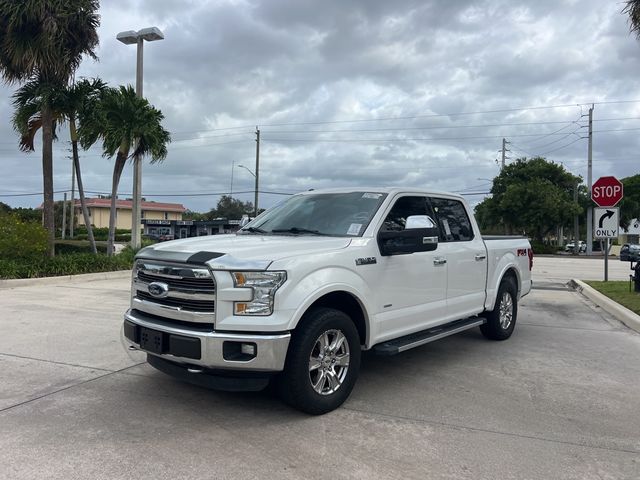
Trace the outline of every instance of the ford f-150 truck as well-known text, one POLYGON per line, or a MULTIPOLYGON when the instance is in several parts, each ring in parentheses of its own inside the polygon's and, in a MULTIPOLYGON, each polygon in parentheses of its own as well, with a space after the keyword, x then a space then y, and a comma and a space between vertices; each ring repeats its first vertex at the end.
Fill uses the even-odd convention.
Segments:
POLYGON ((137 254, 132 275, 131 307, 125 314, 123 331, 130 348, 146 351, 148 363, 161 371, 198 385, 225 390, 261 390, 273 380, 282 399, 299 410, 320 415, 339 407, 347 399, 357 379, 362 351, 371 349, 380 355, 392 355, 477 326, 488 339, 504 340, 510 337, 516 324, 519 299, 530 291, 533 253, 526 237, 482 237, 468 205, 459 195, 401 188, 315 190, 297 194, 257 217, 236 233, 177 240, 145 247, 137 254))

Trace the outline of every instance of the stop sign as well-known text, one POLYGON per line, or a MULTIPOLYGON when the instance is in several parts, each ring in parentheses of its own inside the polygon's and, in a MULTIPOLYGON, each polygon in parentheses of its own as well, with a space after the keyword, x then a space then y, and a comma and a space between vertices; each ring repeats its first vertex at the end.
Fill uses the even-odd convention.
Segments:
POLYGON ((592 186, 591 198, 599 207, 614 207, 623 197, 623 184, 616 178, 612 176, 607 176, 603 177, 600 177, 592 186))

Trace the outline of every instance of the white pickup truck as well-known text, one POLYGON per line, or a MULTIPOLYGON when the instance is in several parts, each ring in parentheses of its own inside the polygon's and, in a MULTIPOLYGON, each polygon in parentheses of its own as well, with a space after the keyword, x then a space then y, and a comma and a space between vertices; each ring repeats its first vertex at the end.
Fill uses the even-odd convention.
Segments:
POLYGON ((363 349, 389 356, 476 326, 491 340, 509 339, 516 325, 518 299, 530 292, 533 253, 526 237, 482 237, 467 203, 458 195, 400 188, 314 190, 297 194, 253 220, 237 233, 169 241, 145 248, 137 254, 132 276, 131 306, 125 315, 123 332, 130 348, 146 351, 148 363, 161 371, 202 386, 226 390, 261 390, 273 379, 282 398, 293 407, 312 414, 322 414, 338 407, 347 399, 356 381, 363 349))

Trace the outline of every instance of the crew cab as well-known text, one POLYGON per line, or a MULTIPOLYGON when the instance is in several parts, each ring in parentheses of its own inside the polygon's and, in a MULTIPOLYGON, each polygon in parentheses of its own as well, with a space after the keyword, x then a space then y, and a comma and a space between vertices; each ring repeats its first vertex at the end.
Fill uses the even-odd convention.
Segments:
POLYGON ((357 379, 362 350, 372 350, 381 355, 392 355, 477 326, 486 338, 503 341, 511 336, 516 324, 519 299, 530 291, 533 253, 525 237, 482 237, 469 207, 461 196, 415 189, 387 188, 304 191, 263 213, 234 234, 183 239, 149 246, 137 253, 132 275, 131 305, 124 317, 124 335, 130 348, 146 351, 148 362, 159 370, 195 384, 223 390, 261 390, 273 380, 282 399, 299 410, 318 415, 339 407, 348 397, 357 379))

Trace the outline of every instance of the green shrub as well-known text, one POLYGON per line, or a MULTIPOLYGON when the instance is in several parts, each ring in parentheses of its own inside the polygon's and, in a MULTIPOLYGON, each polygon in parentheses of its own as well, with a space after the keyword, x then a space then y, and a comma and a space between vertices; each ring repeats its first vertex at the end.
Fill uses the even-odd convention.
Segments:
POLYGON ((47 232, 41 224, 37 222, 25 221, 15 214, 8 214, 4 213, 0 215, 0 258, 33 258, 45 255, 47 251, 47 232))
POLYGON ((0 279, 19 278, 30 278, 73 275, 78 274, 124 270, 132 269, 133 251, 126 253, 109 257, 102 254, 94 255, 90 253, 75 253, 57 256, 53 258, 44 257, 27 260, 14 258, 9 259, 0 258, 0 279))
MULTIPOLYGON (((131 230, 125 229, 116 229, 115 236, 115 242, 129 242, 131 238, 131 230)), ((93 228, 94 237, 96 241, 107 241, 108 235, 108 228, 93 228)), ((78 227, 74 233, 74 239, 82 240, 86 240, 88 238, 87 229, 83 225, 78 227)))
POLYGON ((535 254, 553 254, 562 249, 555 245, 551 245, 533 241, 535 242, 530 243, 535 254))
MULTIPOLYGON (((91 253, 91 248, 88 242, 79 244, 77 243, 67 243, 57 242, 55 246, 55 251, 56 255, 63 255, 77 253, 91 253)), ((98 244, 96 248, 98 252, 106 254, 106 245, 98 244)))

